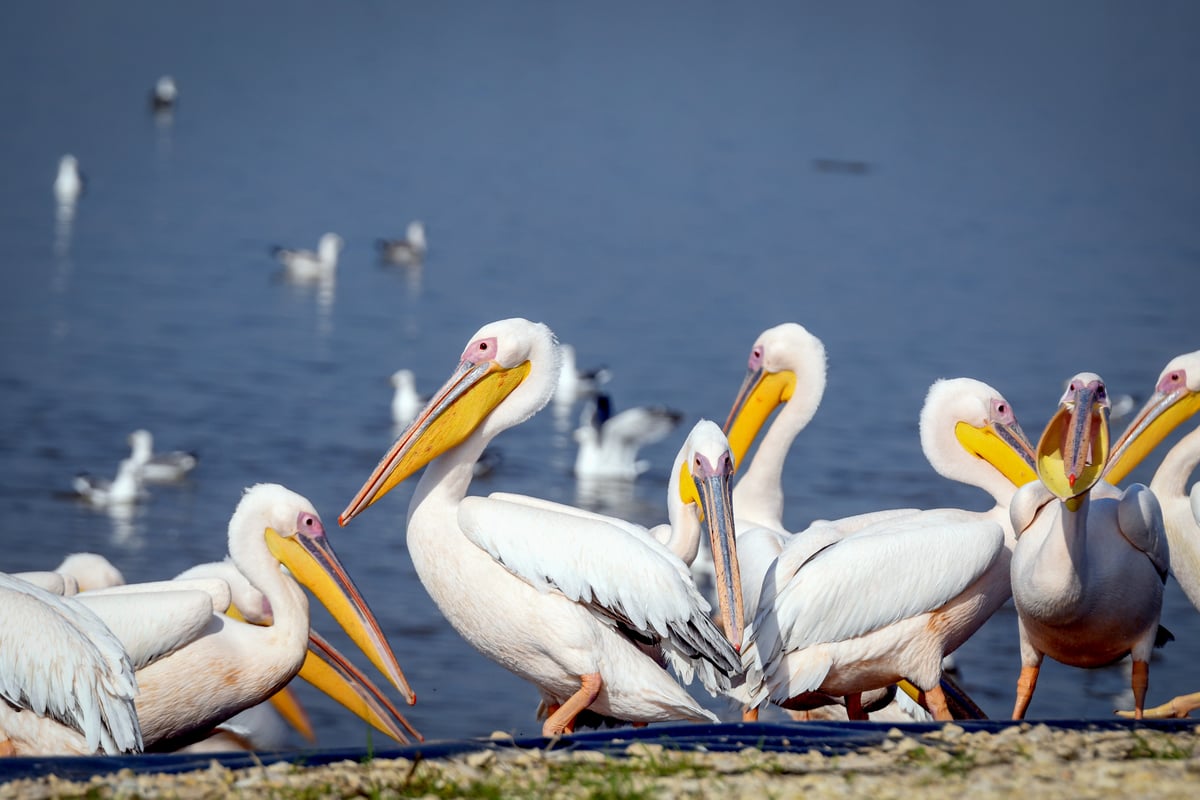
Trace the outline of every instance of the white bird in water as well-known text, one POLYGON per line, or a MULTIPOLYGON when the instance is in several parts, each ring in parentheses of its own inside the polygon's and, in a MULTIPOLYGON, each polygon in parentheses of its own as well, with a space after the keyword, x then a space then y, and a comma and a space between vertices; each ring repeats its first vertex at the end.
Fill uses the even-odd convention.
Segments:
POLYGON ((163 75, 157 80, 151 93, 150 102, 151 108, 156 112, 163 112, 173 110, 178 97, 178 89, 175 81, 171 75, 163 75))
POLYGON ((581 418, 581 426, 573 433, 578 446, 573 472, 576 478, 631 481, 649 468, 650 462, 636 458, 642 448, 662 440, 677 427, 683 416, 682 412, 662 406, 636 406, 614 414, 611 410, 611 400, 606 393, 600 392, 589 403, 581 418))
POLYGON ((754 624, 747 630, 743 661, 754 669, 746 685, 751 706, 767 701, 803 709, 829 695, 846 696, 848 716, 863 719, 861 694, 907 680, 923 693, 936 719, 952 718, 941 685, 944 658, 974 634, 1009 597, 1009 560, 1016 540, 1008 523, 1008 505, 1017 484, 1033 478, 1032 451, 1007 401, 994 388, 973 379, 959 378, 933 384, 921 412, 921 445, 932 466, 943 476, 987 490, 996 503, 989 511, 976 512, 952 508, 877 512, 834 522, 819 521, 789 539, 764 578, 754 624), (897 570, 894 566, 911 558, 920 553, 920 568, 897 570))
POLYGON ((1012 594, 1018 617, 1022 664, 1012 718, 1023 718, 1033 694, 1042 660, 1047 655, 1066 665, 1089 668, 1104 666, 1131 655, 1135 718, 1142 718, 1152 648, 1158 643, 1164 584, 1169 565, 1168 546, 1161 509, 1154 494, 1138 483, 1114 496, 1090 497, 1109 459, 1109 405, 1105 386, 1099 375, 1084 372, 1072 378, 1056 412, 1041 435, 1036 452, 1038 480, 1019 489, 1011 504, 1011 520, 1019 538, 1011 562, 1012 594))
POLYGON ((377 246, 382 260, 389 263, 407 266, 421 265, 428 249, 424 224, 418 220, 408 223, 405 237, 398 239, 377 239, 377 246))
POLYGON ((579 369, 577 365, 575 349, 571 344, 559 343, 558 348, 560 364, 553 396, 555 405, 568 408, 579 400, 596 394, 600 387, 609 381, 611 377, 610 371, 604 367, 586 370, 579 369))
POLYGON ((394 390, 391 407, 393 422, 398 426, 407 426, 416 416, 428 399, 418 394, 414 372, 408 369, 399 369, 392 374, 390 381, 394 390))
POLYGON ((75 599, 60 596, 0 572, 0 755, 83 755, 140 752, 143 745, 134 703, 137 690, 133 666, 120 641, 92 611, 75 599))
POLYGON ((198 457, 196 453, 183 451, 171 451, 155 454, 153 448, 153 436, 148 430, 140 429, 130 434, 131 457, 139 466, 142 480, 149 483, 173 483, 183 480, 198 465, 198 457))
POLYGON ((85 179, 79 168, 78 161, 75 156, 68 154, 61 157, 54 186, 54 193, 59 206, 73 206, 82 194, 85 187, 85 179))
MULTIPOLYGON (((683 563, 638 526, 575 508, 519 496, 467 497, 472 465, 495 435, 528 419, 549 402, 558 378, 555 338, 548 327, 518 318, 486 324, 471 338, 454 373, 392 447, 339 518, 343 526, 406 478, 425 467, 412 498, 407 525, 408 549, 423 585, 455 629, 481 653, 537 686, 550 713, 542 728, 547 737, 571 730, 583 709, 633 724, 672 720, 714 721, 716 717, 697 703, 661 665, 660 652, 727 683, 738 670, 735 649, 713 625, 683 563)), ((728 511, 708 507, 702 512, 714 538, 729 539, 728 511)), ((705 488, 730 476, 703 476, 705 488)), ((729 602, 721 603, 727 624, 733 626, 729 602)), ((718 490, 696 487, 703 499, 718 490)), ((718 543, 714 550, 732 553, 732 548, 718 543)))
POLYGON ((326 233, 319 239, 317 251, 287 248, 276 246, 271 249, 272 256, 284 266, 287 275, 290 279, 298 281, 308 281, 331 277, 336 271, 339 255, 344 245, 342 237, 335 233, 326 233))
POLYGON ((116 476, 112 480, 95 477, 87 473, 78 474, 73 480, 73 487, 76 493, 94 507, 98 508, 131 507, 144 498, 140 466, 133 458, 126 458, 120 462, 116 476))

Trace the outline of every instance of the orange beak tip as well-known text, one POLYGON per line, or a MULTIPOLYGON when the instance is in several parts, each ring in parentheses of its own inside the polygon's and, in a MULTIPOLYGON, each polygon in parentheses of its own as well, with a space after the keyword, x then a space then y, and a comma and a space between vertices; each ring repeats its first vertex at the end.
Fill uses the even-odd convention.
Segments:
POLYGON ((1076 476, 1073 474, 1068 474, 1068 479, 1069 485, 1073 488, 1076 481, 1076 476))

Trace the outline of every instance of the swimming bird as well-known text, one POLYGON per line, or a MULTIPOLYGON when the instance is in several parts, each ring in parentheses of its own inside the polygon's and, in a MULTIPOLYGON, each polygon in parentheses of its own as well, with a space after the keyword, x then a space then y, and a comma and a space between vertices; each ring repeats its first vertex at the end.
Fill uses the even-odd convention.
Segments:
POLYGON ((276 246, 271 249, 271 253, 284 267, 287 275, 291 280, 306 281, 329 277, 336 272, 339 255, 344 245, 342 237, 335 233, 325 233, 320 238, 316 252, 308 250, 292 249, 276 246))
POLYGON ((416 416, 427 401, 426 397, 421 396, 417 391, 414 373, 408 369, 399 369, 392 374, 390 381, 394 389, 391 408, 393 421, 397 426, 407 426, 416 416))
POLYGON ((846 696, 849 717, 863 719, 861 694, 905 680, 923 692, 936 719, 951 719, 941 684, 943 659, 976 632, 1009 597, 1009 560, 1016 540, 1008 522, 1008 505, 1017 484, 1033 477, 1032 451, 1007 401, 992 387, 970 378, 936 381, 929 390, 920 417, 921 446, 934 469, 946 477, 981 488, 994 497, 994 507, 982 513, 953 508, 875 513, 833 522, 819 521, 789 539, 763 579, 755 620, 747 630, 742 662, 752 669, 747 681, 749 705, 756 707, 768 699, 785 707, 804 708, 828 695, 846 696), (903 553, 921 553, 920 569, 894 570, 903 553))
POLYGON ((553 398, 556 406, 569 407, 579 400, 594 395, 611 377, 611 372, 605 367, 584 370, 578 369, 575 350, 571 344, 559 343, 558 347, 560 366, 554 391, 553 398))
POLYGON ((380 256, 383 261, 395 264, 409 266, 415 266, 422 263, 428 248, 424 224, 417 219, 408 224, 404 238, 396 239, 377 239, 377 246, 380 251, 380 256))
POLYGON ((133 666, 120 641, 89 608, 72 598, 63 597, 0 572, 0 755, 84 755, 141 752, 142 742, 134 701, 137 690, 133 666))
POLYGON ((85 188, 86 180, 79 167, 77 158, 73 155, 68 154, 61 157, 54 186, 54 191, 57 202, 60 206, 73 206, 82 194, 85 188))
POLYGON ((590 402, 581 419, 581 424, 574 434, 578 447, 573 469, 576 478, 631 481, 649 468, 649 461, 637 459, 638 452, 644 447, 662 440, 679 424, 683 417, 682 412, 663 406, 635 406, 614 414, 611 410, 611 401, 607 393, 599 392, 590 402))
POLYGON ((1107 393, 1103 380, 1093 372, 1074 375, 1036 448, 1038 480, 1018 489, 1010 505, 1013 526, 1019 538, 1011 562, 1012 593, 1018 619, 1022 663, 1012 718, 1023 718, 1033 694, 1043 658, 1047 655, 1064 664, 1087 668, 1105 666, 1131 654, 1135 718, 1141 719, 1147 690, 1150 654, 1158 636, 1164 584, 1169 565, 1168 546, 1161 509, 1152 491, 1137 483, 1114 496, 1090 497, 1090 491, 1099 481, 1110 454, 1107 393))
MULTIPOLYGON (((546 737, 570 731, 578 714, 586 709, 611 718, 636 723, 675 720, 714 721, 716 716, 698 704, 661 665, 659 652, 715 678, 711 691, 731 682, 739 669, 734 648, 713 625, 683 563, 639 526, 579 509, 516 495, 467 497, 473 463, 497 434, 528 419, 549 402, 559 376, 554 335, 545 325, 518 318, 486 324, 471 338, 454 373, 384 457, 338 519, 344 525, 424 466, 408 512, 407 545, 422 584, 458 633, 484 655, 537 686, 550 713, 542 727, 546 737)), ((727 512, 707 507, 703 512, 706 523, 718 529, 709 536, 729 539, 727 512)), ((705 476, 705 487, 728 476, 705 476)), ((696 489, 703 499, 719 490, 696 489)), ((720 543, 717 552, 733 552, 720 543)))
POLYGON ((174 108, 178 97, 177 85, 172 76, 163 74, 156 82, 150 97, 151 108, 156 112, 168 111, 174 108))
POLYGON ((120 462, 116 476, 111 480, 93 476, 88 473, 80 473, 73 480, 73 488, 78 495, 92 506, 98 508, 129 507, 143 499, 145 494, 142 485, 140 465, 133 458, 126 458, 120 462))
POLYGON ((131 458, 139 465, 141 480, 150 483, 171 483, 180 481, 187 477, 198 464, 198 456, 195 452, 171 451, 155 454, 153 450, 153 436, 148 430, 140 429, 130 434, 131 458))
MULTIPOLYGON (((307 499, 277 484, 259 484, 247 489, 230 519, 228 537, 229 558, 269 603, 273 622, 269 628, 245 623, 217 611, 232 602, 227 583, 214 581, 226 589, 223 597, 205 595, 202 603, 191 602, 168 621, 159 618, 178 608, 167 600, 174 595, 190 599, 195 594, 139 584, 105 592, 114 605, 106 621, 110 628, 124 624, 132 637, 152 622, 179 642, 168 654, 152 653, 137 670, 137 712, 146 749, 171 750, 204 736, 216 725, 244 709, 270 697, 289 682, 303 666, 309 642, 308 600, 300 582, 322 601, 359 647, 411 702, 412 693, 373 616, 333 552, 318 514, 307 499), (145 592, 153 590, 154 603, 146 604, 145 592)), ((135 643, 121 637, 127 651, 133 652, 135 643)), ((104 619, 104 612, 93 604, 93 609, 104 619)))

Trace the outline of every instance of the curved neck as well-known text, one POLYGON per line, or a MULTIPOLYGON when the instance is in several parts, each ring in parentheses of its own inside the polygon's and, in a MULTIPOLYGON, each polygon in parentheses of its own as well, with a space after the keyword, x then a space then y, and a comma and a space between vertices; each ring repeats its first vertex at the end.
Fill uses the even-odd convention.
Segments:
POLYGON ((1183 496, 1187 494, 1187 485, 1191 475, 1200 463, 1200 427, 1197 427, 1178 442, 1165 456, 1150 482, 1150 488, 1154 493, 1162 498, 1183 496))

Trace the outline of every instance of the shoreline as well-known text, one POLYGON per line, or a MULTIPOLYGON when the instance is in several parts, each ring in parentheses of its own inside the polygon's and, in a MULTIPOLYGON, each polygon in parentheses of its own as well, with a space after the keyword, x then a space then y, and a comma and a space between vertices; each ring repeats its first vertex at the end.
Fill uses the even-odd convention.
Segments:
MULTIPOLYGON (((194 768, 171 772, 187 762, 168 756, 142 756, 138 765, 81 778, 55 775, 54 765, 95 761, 109 764, 113 759, 42 759, 46 772, 0 783, 0 800, 72 797, 104 798, 313 797, 317 796, 420 797, 686 797, 757 798, 800 795, 812 797, 958 797, 969 790, 971 797, 1108 797, 1114 793, 1161 798, 1194 797, 1200 789, 1200 723, 1182 719, 1171 724, 1045 723, 901 725, 866 723, 694 726, 719 729, 685 742, 689 727, 675 726, 659 735, 627 735, 625 730, 539 742, 537 748, 497 738, 406 748, 407 756, 329 751, 315 764, 300 752, 285 760, 271 760, 275 754, 194 757, 194 768)), ((8 773, 0 762, 0 781, 8 773)))

